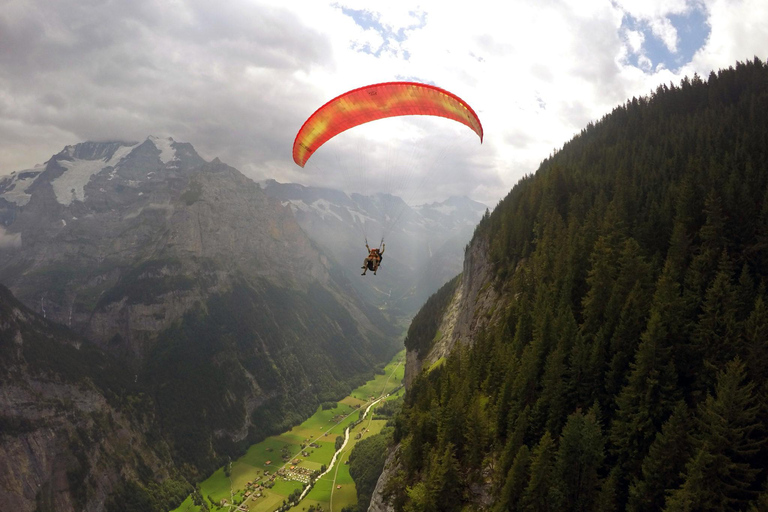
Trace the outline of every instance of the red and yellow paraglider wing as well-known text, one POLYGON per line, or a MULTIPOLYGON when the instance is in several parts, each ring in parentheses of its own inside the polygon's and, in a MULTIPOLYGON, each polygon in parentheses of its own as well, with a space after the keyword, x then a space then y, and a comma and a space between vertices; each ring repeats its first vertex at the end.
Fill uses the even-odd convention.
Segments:
POLYGON ((303 167, 314 152, 327 141, 338 134, 353 127, 375 120, 390 117, 410 115, 431 115, 451 119, 466 125, 478 134, 482 143, 483 131, 479 118, 469 105, 453 94, 437 87, 425 84, 412 82, 391 82, 367 86, 344 93, 325 104, 309 117, 297 134, 293 147, 293 158, 297 165, 303 167))

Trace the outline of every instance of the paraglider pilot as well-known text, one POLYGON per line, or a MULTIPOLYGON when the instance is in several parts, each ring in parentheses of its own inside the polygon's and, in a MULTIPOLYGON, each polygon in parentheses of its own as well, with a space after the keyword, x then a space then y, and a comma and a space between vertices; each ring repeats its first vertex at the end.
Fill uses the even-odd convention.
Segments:
POLYGON ((365 271, 360 275, 365 275, 368 269, 373 270, 374 275, 376 275, 377 270, 381 262, 382 258, 385 248, 385 244, 382 245, 382 249, 375 248, 371 249, 366 242, 366 247, 369 251, 369 255, 364 259, 364 264, 361 268, 365 271))

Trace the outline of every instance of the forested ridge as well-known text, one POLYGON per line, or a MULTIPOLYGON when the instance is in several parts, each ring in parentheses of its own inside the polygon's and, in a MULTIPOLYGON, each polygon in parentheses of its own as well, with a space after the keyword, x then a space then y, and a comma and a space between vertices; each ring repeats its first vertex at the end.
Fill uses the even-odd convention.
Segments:
MULTIPOLYGON (((385 489, 397 510, 422 511, 486 508, 491 510, 616 511, 767 510, 768 320, 766 289, 768 274, 768 66, 756 58, 710 75, 685 79, 678 85, 663 85, 647 97, 632 99, 583 131, 517 185, 478 226, 473 244, 487 240, 503 313, 468 346, 457 347, 444 364, 420 375, 409 389, 393 435, 399 448, 400 468, 385 489)), ((416 320, 438 326, 428 314, 416 320)))

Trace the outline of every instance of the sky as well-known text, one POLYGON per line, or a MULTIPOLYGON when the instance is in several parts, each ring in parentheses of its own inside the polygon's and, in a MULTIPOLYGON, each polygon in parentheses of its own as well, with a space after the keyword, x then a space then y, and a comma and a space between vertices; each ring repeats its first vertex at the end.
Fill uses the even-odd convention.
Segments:
POLYGON ((755 58, 768 59, 768 2, 762 0, 518 0, 498 1, 390 0, 382 2, 347 0, 0 0, 0 175, 35 166, 70 144, 91 140, 142 141, 150 134, 192 144, 207 161, 217 157, 255 180, 271 179, 366 193, 393 193, 416 205, 462 194, 493 207, 515 184, 582 129, 634 96, 647 95, 661 83, 676 83, 695 72, 706 79, 710 72, 755 58), (435 84, 459 96, 477 112, 485 130, 482 144, 468 127, 441 118, 413 117, 383 120, 351 130, 327 142, 302 169, 292 162, 292 145, 299 127, 320 105, 347 90, 373 83, 406 80, 435 84))

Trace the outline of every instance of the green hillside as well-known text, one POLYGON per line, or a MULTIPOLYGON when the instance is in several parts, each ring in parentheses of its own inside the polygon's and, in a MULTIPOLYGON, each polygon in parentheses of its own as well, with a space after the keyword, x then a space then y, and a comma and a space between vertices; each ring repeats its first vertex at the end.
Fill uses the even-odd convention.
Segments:
MULTIPOLYGON (((586 129, 521 181, 479 226, 471 246, 486 242, 503 308, 501 318, 474 339, 471 348, 457 350, 440 366, 420 376, 408 391, 403 412, 398 417, 394 440, 400 442, 401 471, 389 482, 388 492, 397 510, 458 510, 490 499, 492 510, 615 511, 765 510, 768 451, 765 440, 768 421, 768 318, 766 284, 768 273, 768 67, 757 59, 710 75, 659 88, 648 97, 634 98, 586 129)), ((421 314, 420 322, 438 324, 421 314)))

